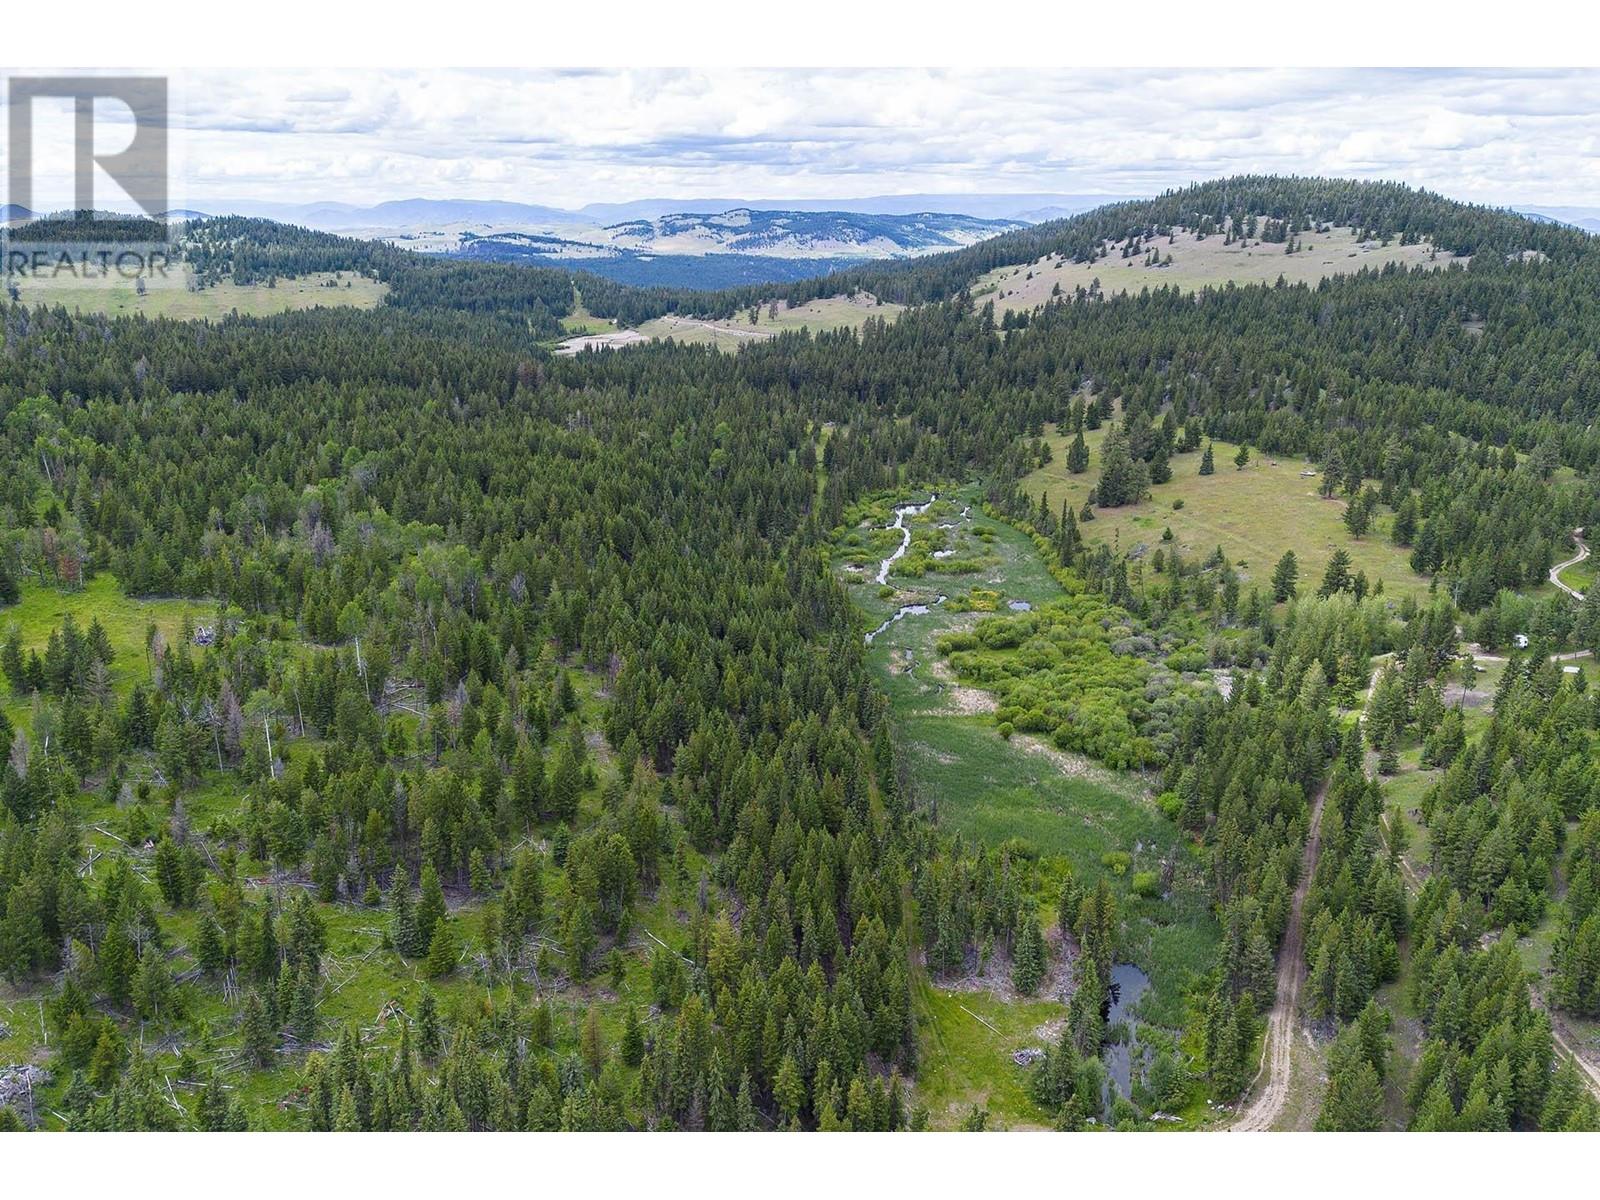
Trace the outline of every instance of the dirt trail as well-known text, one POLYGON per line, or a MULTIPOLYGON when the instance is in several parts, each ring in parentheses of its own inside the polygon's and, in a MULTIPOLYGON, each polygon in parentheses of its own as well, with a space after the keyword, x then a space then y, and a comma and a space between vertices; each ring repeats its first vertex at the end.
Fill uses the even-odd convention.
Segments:
POLYGON ((1238 1115, 1230 1129, 1234 1131, 1267 1131, 1278 1118, 1288 1101, 1291 1079, 1291 1054, 1298 1021, 1299 994, 1306 975, 1303 959, 1303 909, 1320 851, 1320 823, 1329 782, 1325 779, 1313 802, 1310 828, 1302 859, 1300 878, 1293 896, 1290 915, 1280 951, 1275 1002, 1269 1014, 1262 1064, 1257 1077, 1266 1076, 1264 1087, 1238 1115))
MULTIPOLYGON (((1299 880, 1292 898, 1290 915, 1279 954, 1275 1002, 1269 1014, 1261 1066, 1251 1088, 1266 1075, 1260 1092, 1238 1113, 1230 1130, 1252 1132, 1270 1130, 1288 1102, 1292 1078, 1292 1051, 1299 1020, 1299 995, 1305 979, 1303 909, 1320 853, 1321 819, 1332 772, 1317 791, 1312 807, 1310 827, 1303 853, 1299 880)), ((1364 722, 1371 697, 1384 663, 1379 660, 1371 673, 1358 723, 1364 722)))
POLYGON ((1551 1013, 1553 1039, 1558 1047, 1572 1057, 1582 1073, 1586 1085, 1595 1098, 1600 1098, 1600 1069, 1587 1060, 1567 1039, 1563 1034, 1564 1024, 1556 1014, 1551 1013))
POLYGON ((1566 584, 1559 578, 1561 571, 1585 560, 1590 556, 1590 551, 1582 535, 1584 530, 1580 528, 1574 531, 1574 539, 1579 551, 1576 556, 1552 567, 1549 576, 1550 581, 1559 589, 1581 603, 1585 598, 1584 593, 1579 592, 1566 584))

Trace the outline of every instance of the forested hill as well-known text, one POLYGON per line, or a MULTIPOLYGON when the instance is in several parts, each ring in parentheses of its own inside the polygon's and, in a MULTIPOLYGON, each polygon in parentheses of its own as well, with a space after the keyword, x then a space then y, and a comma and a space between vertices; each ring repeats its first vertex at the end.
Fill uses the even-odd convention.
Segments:
POLYGON ((1600 245, 1582 231, 1497 209, 1465 204, 1401 184, 1298 177, 1240 176, 1175 190, 1151 200, 1125 202, 1002 234, 962 249, 915 259, 866 265, 786 283, 760 283, 720 290, 631 286, 581 269, 478 261, 444 261, 379 242, 348 238, 253 218, 212 218, 190 224, 184 236, 185 251, 203 285, 229 275, 242 284, 280 275, 356 270, 390 284, 389 306, 411 309, 447 308, 514 318, 547 339, 559 333, 558 319, 571 311, 575 281, 591 313, 629 326, 671 312, 723 319, 778 298, 794 303, 864 291, 890 303, 917 304, 953 297, 989 271, 1054 255, 1078 262, 1094 262, 1113 244, 1135 238, 1153 242, 1177 227, 1226 238, 1259 226, 1263 240, 1284 241, 1321 226, 1350 227, 1369 238, 1428 243, 1455 255, 1540 256, 1565 266, 1600 256, 1600 245))
POLYGON ((193 222, 183 231, 179 242, 201 288, 228 278, 239 284, 266 282, 277 276, 299 276, 317 273, 350 272, 367 275, 388 285, 387 306, 410 311, 453 311, 494 318, 541 341, 562 335, 559 319, 573 310, 572 276, 564 270, 487 262, 452 262, 397 248, 384 242, 349 238, 256 218, 218 217, 193 222))
POLYGON ((1350 226, 1371 236, 1409 243, 1424 240, 1455 254, 1536 252, 1565 263, 1600 254, 1600 246, 1580 230, 1531 219, 1511 211, 1466 204, 1401 184, 1304 177, 1239 176, 1172 191, 1154 199, 1121 203, 1006 233, 963 249, 913 260, 864 266, 765 291, 743 289, 711 295, 666 289, 626 292, 602 286, 584 289, 591 311, 618 317, 626 324, 668 312, 690 312, 706 316, 727 316, 775 294, 797 304, 820 297, 866 291, 886 301, 909 305, 949 298, 995 268, 1027 264, 1049 254, 1089 263, 1111 244, 1132 237, 1155 238, 1178 226, 1225 235, 1233 222, 1242 227, 1249 217, 1282 223, 1282 234, 1289 237, 1319 225, 1350 226))
POLYGON ((1330 1128, 1384 1121, 1382 1015, 1364 1016, 1410 942, 1423 1052, 1402 1120, 1429 1128, 1597 1126, 1600 1113, 1555 1069, 1548 1021, 1494 930, 1526 934, 1554 900, 1562 839, 1570 845, 1556 999, 1574 1013, 1600 1014, 1600 703, 1546 651, 1600 648, 1600 588, 1531 600, 1578 526, 1600 528, 1600 261, 1582 235, 1384 185, 1233 181, 1057 226, 1062 249, 1173 218, 1337 219, 1473 251, 1469 269, 1363 272, 1318 284, 1058 297, 1002 330, 945 267, 921 278, 928 301, 854 332, 782 333, 731 355, 677 342, 555 359, 536 343, 573 302, 566 273, 446 263, 257 222, 200 225, 201 272, 373 271, 390 283, 389 304, 198 324, 0 304, 0 1008, 0 1063, 42 1068, 0 1105, 0 1123, 95 1129, 891 1129, 985 1118, 925 1106, 952 1046, 922 1036, 927 988, 998 954, 1042 968, 1044 914, 1076 981, 1045 1062, 992 1061, 1063 1129, 1110 1121, 1100 1059, 1112 966, 1136 954, 1141 920, 1170 920, 1159 871, 1124 879, 1130 847, 1109 841, 1066 868, 1003 828, 991 842, 953 836, 910 772, 890 699, 871 672, 861 616, 829 564, 833 531, 875 535, 864 506, 978 480, 986 522, 1015 524, 1056 573, 1062 600, 975 627, 993 651, 1023 651, 1072 608, 1050 684, 1073 698, 1019 706, 1018 727, 970 723, 999 739, 1094 726, 1098 759, 1159 769, 1161 817, 1222 939, 1216 955, 1182 965, 1166 1076, 1116 1103, 1118 1125, 1164 1110, 1204 1122, 1246 1090, 1319 788, 1330 773, 1323 878, 1307 902, 1308 990, 1374 1052, 1330 1060, 1330 1128), (1401 603, 1349 568, 1297 593, 1293 557, 1242 563, 1174 544, 1138 558, 1082 534, 1097 510, 1138 509, 1159 476, 1216 474, 1209 438, 1238 444, 1237 472, 1261 452, 1305 455, 1328 499, 1381 529, 1425 582, 1401 603), (1436 857, 1408 939, 1408 903, 1364 749, 1392 762, 1413 727, 1439 728, 1436 857), (1538 603, 1531 650, 1505 659, 1493 725, 1441 717, 1461 625, 1538 603), (1051 462, 1046 428, 1106 433, 1094 501, 1052 506, 1029 478, 1051 462), (1189 662, 1198 686, 1155 712, 1142 676, 1189 662), (1359 722, 1351 713, 1381 653, 1404 665, 1359 722), (1185 656, 1156 651, 1176 631, 1185 656))

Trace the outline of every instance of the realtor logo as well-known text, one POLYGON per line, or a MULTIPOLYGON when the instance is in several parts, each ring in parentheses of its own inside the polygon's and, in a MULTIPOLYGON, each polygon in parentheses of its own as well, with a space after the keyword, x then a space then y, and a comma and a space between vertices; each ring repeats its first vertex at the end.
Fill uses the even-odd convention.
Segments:
POLYGON ((9 203, 22 209, 33 210, 34 155, 33 100, 69 98, 74 101, 73 145, 74 207, 80 216, 95 212, 95 166, 100 168, 151 218, 163 220, 168 208, 168 80, 161 76, 12 76, 8 81, 9 203), (133 113, 135 135, 125 149, 115 153, 95 153, 96 100, 122 101, 133 113))

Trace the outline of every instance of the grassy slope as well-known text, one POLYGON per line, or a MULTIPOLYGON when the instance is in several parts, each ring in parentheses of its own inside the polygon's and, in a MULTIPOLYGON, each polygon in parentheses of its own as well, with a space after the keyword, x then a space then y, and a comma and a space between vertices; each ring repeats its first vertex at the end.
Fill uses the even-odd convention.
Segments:
POLYGON ((234 312, 248 316, 263 316, 318 307, 374 308, 385 296, 388 285, 348 272, 340 274, 333 288, 323 286, 335 277, 322 273, 278 280, 275 288, 264 285, 236 286, 231 280, 199 291, 188 290, 189 269, 175 266, 167 275, 147 279, 147 295, 138 297, 133 281, 115 276, 92 279, 67 275, 8 278, 19 287, 22 302, 29 305, 62 305, 84 312, 120 316, 138 314, 184 319, 219 319, 234 312))
MULTIPOLYGON (((1344 500, 1325 500, 1317 493, 1321 476, 1302 476, 1315 465, 1301 459, 1264 456, 1254 450, 1244 471, 1232 464, 1238 446, 1218 441, 1214 445, 1215 475, 1199 476, 1200 452, 1175 456, 1172 461, 1173 480, 1152 488, 1151 498, 1135 506, 1095 509, 1095 520, 1082 527, 1086 536, 1130 552, 1140 544, 1155 549, 1167 527, 1172 529, 1177 547, 1189 558, 1207 555, 1219 545, 1230 559, 1242 565, 1245 590, 1253 583, 1268 589, 1274 565, 1287 549, 1297 553, 1301 594, 1316 590, 1333 550, 1341 546, 1351 555, 1352 571, 1363 570, 1372 584, 1381 579, 1389 596, 1425 595, 1429 580, 1410 571, 1408 552, 1388 541, 1392 513, 1380 507, 1370 531, 1360 539, 1352 538, 1343 524, 1344 500), (1181 511, 1172 507, 1176 500, 1184 502, 1181 511)), ((1035 497, 1043 490, 1054 513, 1065 499, 1078 511, 1100 477, 1099 450, 1107 429, 1103 428, 1084 434, 1090 450, 1090 466, 1083 474, 1071 475, 1064 465, 1072 437, 1047 426, 1045 439, 1053 451, 1053 461, 1023 479, 1023 489, 1035 497)))
POLYGON ((652 339, 671 337, 680 342, 692 344, 714 344, 723 349, 735 349, 740 345, 785 331, 808 329, 814 332, 842 328, 858 329, 874 316, 892 320, 902 310, 901 306, 887 303, 878 304, 871 296, 837 297, 821 299, 791 308, 784 301, 774 317, 765 305, 760 309, 757 324, 751 325, 746 314, 728 321, 713 321, 667 315, 642 324, 639 331, 652 339))
MULTIPOLYGON (((18 604, 0 610, 0 635, 6 635, 14 623, 20 632, 24 654, 35 648, 42 654, 50 634, 70 612, 81 631, 87 631, 92 620, 98 618, 107 633, 115 655, 111 671, 113 687, 121 696, 136 682, 149 679, 145 639, 147 626, 154 621, 170 646, 179 640, 186 615, 202 624, 214 608, 204 602, 190 599, 138 599, 127 596, 113 576, 103 572, 91 579, 81 591, 69 592, 25 583, 18 604)), ((0 699, 6 713, 19 727, 27 726, 31 704, 16 697, 8 688, 0 699)))
POLYGON ((1191 232, 1179 231, 1171 244, 1164 237, 1144 246, 1173 257, 1172 266, 1145 267, 1143 250, 1131 259, 1120 258, 1120 245, 1112 247, 1110 256, 1088 265, 1049 256, 1024 265, 999 268, 978 278, 972 291, 980 303, 993 299, 998 316, 1009 310, 1028 311, 1049 301, 1057 284, 1067 295, 1098 280, 1103 290, 1111 294, 1173 285, 1187 292, 1228 283, 1274 283, 1280 276, 1290 283, 1314 283, 1326 277, 1394 263, 1441 268, 1452 262, 1467 262, 1442 253, 1433 259, 1428 245, 1403 246, 1357 241, 1353 230, 1344 227, 1322 235, 1304 234, 1305 249, 1288 256, 1282 244, 1257 243, 1226 245, 1219 234, 1198 241, 1191 232))

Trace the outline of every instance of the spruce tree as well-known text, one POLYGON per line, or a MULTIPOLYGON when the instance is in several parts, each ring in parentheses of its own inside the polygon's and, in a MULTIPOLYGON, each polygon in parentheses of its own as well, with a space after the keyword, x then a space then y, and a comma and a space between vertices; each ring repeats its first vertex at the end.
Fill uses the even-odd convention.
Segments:
POLYGON ((436 1060, 442 1048, 442 1032, 435 993, 430 988, 424 987, 417 1007, 416 1018, 417 1037, 416 1042, 417 1053, 426 1063, 436 1060))
POLYGON ((1073 474, 1083 474, 1089 466, 1089 451, 1081 428, 1077 433, 1068 451, 1066 462, 1067 470, 1073 474))
POLYGON ((460 948, 451 919, 447 915, 435 923, 431 937, 425 965, 426 974, 431 978, 440 978, 453 974, 459 962, 460 948))
POLYGON ((171 977, 164 957, 154 944, 149 944, 141 955, 132 987, 132 996, 135 1007, 141 1017, 149 1021, 157 1018, 167 1004, 172 986, 171 977))
POLYGON ((1045 952, 1037 921, 1031 911, 1023 913, 1019 919, 1021 927, 1014 956, 1012 978, 1013 985, 1021 995, 1032 995, 1036 991, 1045 971, 1045 952))
POLYGON ((277 1042, 277 1033, 272 1027, 264 1005, 258 992, 252 990, 245 998, 241 1031, 246 1053, 257 1066, 264 1067, 272 1062, 277 1042))
POLYGON ((1295 553, 1291 548, 1285 552, 1275 566, 1272 579, 1274 601, 1280 603, 1293 599, 1297 594, 1298 565, 1295 553))
POLYGON ((431 946, 434 932, 439 922, 446 918, 448 910, 437 870, 430 861, 422 867, 420 893, 416 908, 417 945, 421 948, 419 953, 426 953, 431 946))
POLYGON ((1337 548, 1331 556, 1318 591, 1318 596, 1325 599, 1339 592, 1347 590, 1351 587, 1352 581, 1350 574, 1351 559, 1349 553, 1342 548, 1337 548))

